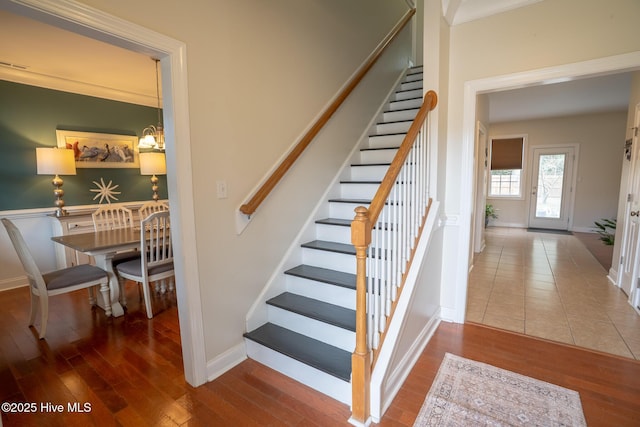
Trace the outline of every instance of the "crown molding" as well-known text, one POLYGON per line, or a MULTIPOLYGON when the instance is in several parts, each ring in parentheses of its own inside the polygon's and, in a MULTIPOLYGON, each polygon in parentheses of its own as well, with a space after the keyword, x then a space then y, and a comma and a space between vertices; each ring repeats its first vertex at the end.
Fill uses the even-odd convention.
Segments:
POLYGON ((19 69, 8 66, 0 65, 0 80, 10 81, 12 82, 66 92, 134 104, 152 107, 157 107, 157 100, 155 96, 150 96, 138 93, 129 92, 118 89, 105 87, 84 82, 67 79, 59 77, 35 73, 28 70, 19 69))

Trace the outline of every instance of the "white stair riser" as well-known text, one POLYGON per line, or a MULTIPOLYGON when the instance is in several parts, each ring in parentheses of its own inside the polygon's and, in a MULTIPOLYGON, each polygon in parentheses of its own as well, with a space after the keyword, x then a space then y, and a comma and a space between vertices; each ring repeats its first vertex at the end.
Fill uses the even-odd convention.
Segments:
POLYGON ((422 79, 417 81, 413 81, 405 82, 401 83, 399 89, 402 90, 421 89, 421 91, 423 87, 422 82, 423 84, 422 79))
POLYGON ((318 240, 331 241, 339 243, 351 244, 351 232, 350 227, 322 224, 316 224, 316 237, 318 240))
POLYGON ((391 163, 397 152, 397 149, 393 148, 388 149, 366 150, 360 151, 360 161, 362 164, 381 163, 391 163))
POLYGON ((351 384, 286 356, 280 353, 263 346, 251 340, 245 339, 248 357, 316 390, 341 402, 350 405, 351 403, 351 384))
MULTIPOLYGON (((332 202, 330 205, 330 216, 333 218, 348 219, 352 220, 355 216, 354 209, 359 206, 369 207, 369 204, 360 204, 336 202, 332 202)), ((385 206, 382 211, 381 218, 388 213, 389 206, 385 206)), ((388 221, 391 222, 396 222, 394 221, 388 221)))
POLYGON ((351 168, 351 180, 376 180, 381 181, 385 175, 388 169, 389 165, 381 165, 377 166, 355 166, 351 168))
POLYGON ((403 110, 391 111, 383 113, 383 121, 385 122, 402 121, 409 120, 413 121, 415 118, 419 109, 409 109, 407 110, 403 110))
POLYGON ((330 217, 334 218, 345 219, 350 219, 352 220, 355 216, 355 208, 359 206, 369 207, 369 205, 367 204, 341 203, 343 202, 330 202, 330 217))
POLYGON ((328 303, 346 308, 355 310, 355 299, 356 295, 355 290, 343 287, 290 275, 286 276, 286 288, 289 292, 311 298, 323 301, 328 303))
POLYGON ((401 110, 413 108, 420 108, 423 101, 422 97, 418 97, 415 99, 399 101, 393 101, 389 103, 388 110, 401 110))
POLYGON ((400 121, 402 122, 397 122, 381 123, 376 125, 375 128, 376 134, 389 134, 406 133, 409 129, 411 125, 412 121, 400 121))
POLYGON ((394 100, 397 101, 411 99, 415 98, 422 97, 422 90, 421 88, 419 89, 413 89, 406 91, 400 91, 395 93, 394 96, 394 100))
POLYGON ((303 248, 303 264, 340 271, 348 273, 355 274, 356 261, 354 255, 345 254, 328 251, 303 248))
POLYGON ((398 134, 390 135, 381 135, 377 136, 373 135, 368 138, 368 148, 396 148, 400 147, 406 135, 403 133, 398 134))
POLYGON ((417 73, 415 72, 411 74, 409 74, 407 75, 404 80, 408 82, 420 80, 424 79, 423 78, 423 73, 421 72, 417 73))
POLYGON ((356 184, 351 183, 349 184, 340 184, 341 194, 342 198, 353 199, 372 199, 379 187, 379 183, 365 184, 358 183, 356 184))
POLYGON ((355 333, 320 321, 269 305, 268 308, 268 320, 272 323, 309 337, 349 352, 353 352, 355 345, 355 333))

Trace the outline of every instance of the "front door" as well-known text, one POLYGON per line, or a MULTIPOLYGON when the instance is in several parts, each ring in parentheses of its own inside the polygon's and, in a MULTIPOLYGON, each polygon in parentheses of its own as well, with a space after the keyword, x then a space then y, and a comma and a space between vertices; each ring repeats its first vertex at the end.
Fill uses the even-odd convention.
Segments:
POLYGON ((533 148, 533 165, 531 185, 531 199, 529 215, 529 227, 534 228, 568 230, 572 205, 573 177, 573 171, 575 156, 575 148, 571 146, 560 146, 549 148, 533 148))

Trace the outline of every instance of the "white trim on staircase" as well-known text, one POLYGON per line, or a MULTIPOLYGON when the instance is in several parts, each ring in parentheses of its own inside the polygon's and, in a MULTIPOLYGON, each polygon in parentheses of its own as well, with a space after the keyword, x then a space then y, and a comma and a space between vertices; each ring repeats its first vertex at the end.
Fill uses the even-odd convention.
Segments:
POLYGON ((387 371, 394 355, 395 345, 403 331, 406 318, 397 314, 406 314, 413 298, 417 283, 434 231, 438 225, 440 205, 439 201, 433 201, 413 258, 416 262, 412 263, 408 272, 406 280, 395 309, 395 314, 392 318, 386 333, 384 344, 381 348, 371 378, 370 397, 371 418, 377 423, 391 403, 413 367, 440 322, 439 312, 432 316, 424 327, 416 340, 392 372, 387 371))

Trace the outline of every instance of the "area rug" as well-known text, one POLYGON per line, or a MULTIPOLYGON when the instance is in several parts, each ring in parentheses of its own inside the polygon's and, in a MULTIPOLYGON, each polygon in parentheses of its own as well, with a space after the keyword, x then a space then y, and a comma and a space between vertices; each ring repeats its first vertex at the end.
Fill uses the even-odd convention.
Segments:
POLYGON ((447 353, 415 422, 413 427, 439 426, 586 426, 579 395, 576 391, 571 390, 489 365, 447 353))

